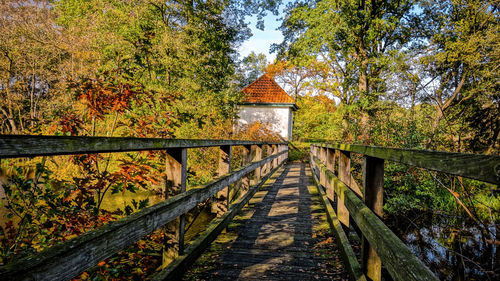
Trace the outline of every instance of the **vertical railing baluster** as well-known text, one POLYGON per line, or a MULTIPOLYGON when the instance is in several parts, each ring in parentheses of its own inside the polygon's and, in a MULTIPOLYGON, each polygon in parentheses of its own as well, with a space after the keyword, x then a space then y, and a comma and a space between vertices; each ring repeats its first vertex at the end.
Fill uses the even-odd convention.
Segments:
MULTIPOLYGON (((272 147, 272 154, 275 155, 278 153, 278 148, 276 144, 273 144, 272 147)), ((272 165, 272 169, 276 169, 274 168, 278 167, 278 160, 276 157, 274 160, 273 158, 272 165)))
MULTIPOLYGON (((351 178, 350 169, 351 161, 350 156, 350 152, 346 151, 339 151, 339 178, 342 182, 348 186, 350 186, 350 182, 351 178)), ((341 223, 348 227, 349 227, 349 212, 346 207, 338 193, 337 195, 337 215, 341 223)))
MULTIPOLYGON (((252 163, 253 162, 262 160, 262 145, 252 145, 251 150, 252 163)), ((251 178, 250 184, 253 185, 257 184, 260 180, 261 176, 261 167, 257 167, 254 171, 252 179, 251 178)))
MULTIPOLYGON (((279 164, 282 164, 283 161, 285 156, 284 155, 280 155, 282 156, 279 156, 279 164)), ((284 145, 280 144, 282 145, 279 145, 279 152, 280 152, 284 151, 284 145)))
POLYGON ((322 164, 326 165, 326 160, 327 162, 326 156, 327 152, 327 148, 323 147, 321 147, 321 151, 320 155, 321 163, 324 163, 322 164))
MULTIPOLYGON (((326 183, 326 171, 325 171, 322 169, 320 169, 320 176, 319 181, 320 179, 320 185, 322 185, 325 189, 327 188, 326 183)), ((320 147, 319 150, 319 156, 320 162, 324 164, 326 159, 325 158, 325 149, 324 147, 320 147)))
MULTIPOLYGON (((250 145, 245 145, 247 146, 243 146, 243 150, 242 165, 243 167, 251 163, 252 159, 252 150, 250 145)), ((241 181, 243 191, 244 190, 248 190, 248 189, 250 185, 250 176, 245 176, 241 181)))
MULTIPOLYGON (((221 176, 226 174, 230 172, 231 170, 231 166, 232 150, 230 145, 226 145, 224 146, 220 146, 220 148, 219 153, 220 153, 218 170, 217 172, 218 176, 221 176)), ((231 185, 227 186, 226 203, 226 211, 229 209, 230 205, 230 199, 231 185)), ((224 190, 222 190, 218 193, 217 198, 220 199, 224 197, 224 190)))
MULTIPOLYGON (((363 189, 364 201, 367 207, 371 209, 375 214, 382 218, 383 214, 383 195, 384 173, 384 160, 377 158, 366 156, 364 157, 363 174, 363 189)), ((366 238, 363 238, 362 245, 362 266, 364 273, 374 281, 381 280, 381 261, 374 249, 369 244, 366 238)))
MULTIPOLYGON (((335 171, 335 150, 333 149, 328 148, 326 154, 326 166, 333 174, 335 171)), ((335 192, 334 191, 334 187, 332 183, 332 181, 325 180, 326 186, 326 194, 329 199, 333 201, 334 201, 334 196, 335 192)))
POLYGON ((289 157, 289 148, 288 143, 286 144, 284 144, 285 151, 286 151, 284 160, 285 159, 286 161, 289 157))
MULTIPOLYGON (((165 171, 166 175, 164 197, 166 199, 172 196, 186 191, 187 163, 187 148, 182 148, 180 149, 168 149, 166 155, 166 167, 165 171)), ((175 220, 165 226, 165 235, 163 255, 163 265, 165 265, 175 258, 175 232, 178 232, 178 249, 177 254, 182 255, 184 250, 184 237, 185 215, 180 215, 178 225, 175 220)))
POLYGON ((335 173, 335 164, 336 160, 335 158, 336 152, 335 154, 335 149, 328 148, 327 150, 326 157, 326 167, 333 173, 335 173))
MULTIPOLYGON (((263 176, 269 173, 270 172, 270 168, 272 163, 270 161, 263 166, 264 168, 262 174, 263 176)), ((272 151, 270 145, 266 144, 263 147, 263 148, 265 151, 265 157, 267 157, 271 155, 272 151)))

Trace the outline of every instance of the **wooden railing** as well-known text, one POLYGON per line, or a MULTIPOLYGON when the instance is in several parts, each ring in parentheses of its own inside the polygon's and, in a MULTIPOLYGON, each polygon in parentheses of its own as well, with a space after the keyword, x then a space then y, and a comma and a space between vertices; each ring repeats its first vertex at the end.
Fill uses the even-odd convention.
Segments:
POLYGON ((0 137, 0 159, 52 155, 67 155, 93 153, 153 150, 167 150, 167 187, 179 187, 181 193, 153 206, 141 210, 129 216, 88 232, 78 237, 7 265, 0 267, 0 280, 67 280, 74 277, 180 216, 179 237, 179 256, 152 279, 159 280, 174 279, 210 244, 240 209, 244 206, 257 190, 288 157, 288 145, 284 143, 271 143, 252 141, 222 140, 192 140, 136 138, 76 137, 30 136, 4 135, 0 137), (184 214, 227 187, 229 195, 230 185, 237 182, 251 173, 250 189, 236 202, 231 204, 228 196, 226 213, 212 222, 202 234, 184 250, 184 214), (187 148, 220 147, 220 158, 218 170, 220 177, 198 188, 186 190, 187 148), (231 171, 231 152, 233 146, 243 146, 244 155, 242 167, 231 171), (262 159, 263 147, 267 148, 267 157, 262 159))
POLYGON ((498 185, 500 181, 500 156, 495 156, 387 148, 340 144, 311 144, 310 161, 314 177, 317 182, 323 202, 326 208, 329 222, 339 242, 340 248, 349 271, 354 280, 364 280, 368 277, 373 280, 381 280, 381 266, 384 265, 394 280, 438 280, 436 276, 428 269, 382 221, 384 170, 384 161, 393 161, 426 169, 474 179, 498 185), (343 229, 349 227, 350 216, 361 232, 362 236, 361 266, 359 264, 343 229), (363 170, 363 185, 359 186, 351 175, 351 153, 357 153, 363 155, 364 159, 363 170), (336 213, 332 208, 331 201, 336 201, 337 207, 336 213))

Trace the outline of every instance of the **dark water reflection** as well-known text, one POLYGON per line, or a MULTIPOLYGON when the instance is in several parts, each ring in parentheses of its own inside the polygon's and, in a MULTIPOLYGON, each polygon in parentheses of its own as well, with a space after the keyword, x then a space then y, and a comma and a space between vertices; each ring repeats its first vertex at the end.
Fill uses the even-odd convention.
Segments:
POLYGON ((499 242, 494 240, 498 235, 498 226, 492 225, 488 227, 489 233, 483 233, 479 227, 469 222, 461 222, 455 218, 428 215, 410 219, 402 216, 391 216, 386 219, 387 224, 407 245, 414 254, 419 258, 442 280, 454 281, 459 280, 500 280, 500 254, 498 250, 499 242))

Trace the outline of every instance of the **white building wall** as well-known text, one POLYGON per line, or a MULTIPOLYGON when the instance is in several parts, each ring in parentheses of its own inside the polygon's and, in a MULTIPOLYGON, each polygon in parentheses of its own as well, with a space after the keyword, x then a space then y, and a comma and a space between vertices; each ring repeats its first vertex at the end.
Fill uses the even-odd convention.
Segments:
POLYGON ((243 125, 248 125, 258 121, 271 124, 271 129, 275 132, 282 136, 286 140, 291 140, 292 132, 293 113, 290 107, 282 107, 260 106, 249 106, 241 105, 239 111, 239 118, 238 122, 243 125))

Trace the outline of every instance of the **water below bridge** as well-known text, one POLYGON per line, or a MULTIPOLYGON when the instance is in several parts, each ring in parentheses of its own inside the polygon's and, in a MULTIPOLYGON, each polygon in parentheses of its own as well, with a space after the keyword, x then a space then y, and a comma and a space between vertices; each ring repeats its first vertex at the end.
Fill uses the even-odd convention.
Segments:
POLYGON ((311 177, 309 166, 303 163, 291 163, 278 170, 263 188, 257 192, 250 202, 235 218, 225 232, 221 234, 211 246, 197 261, 184 276, 184 280, 348 280, 348 276, 343 266, 334 238, 330 232, 323 207, 311 177))

